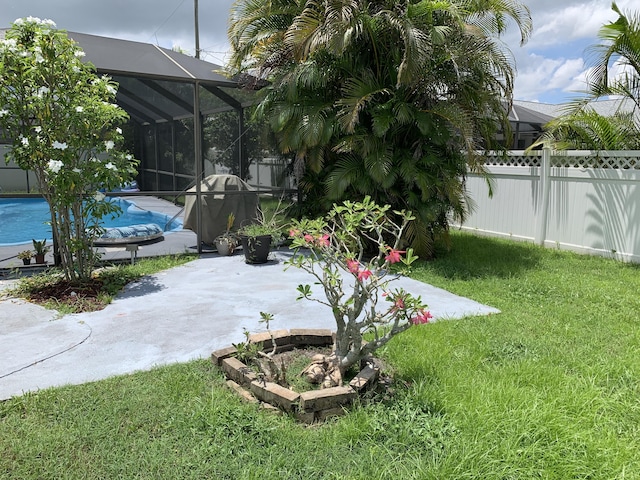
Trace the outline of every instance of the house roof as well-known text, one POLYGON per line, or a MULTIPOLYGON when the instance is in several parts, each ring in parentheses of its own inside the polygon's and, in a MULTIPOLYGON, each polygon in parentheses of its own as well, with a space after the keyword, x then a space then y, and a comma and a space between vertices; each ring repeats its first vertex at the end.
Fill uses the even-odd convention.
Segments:
MULTIPOLYGON (((605 116, 610 116, 617 112, 632 112, 635 106, 631 100, 626 98, 611 98, 607 99, 600 99, 590 102, 588 106, 598 113, 605 116)), ((572 105, 567 103, 563 104, 548 104, 530 101, 514 100, 513 105, 528 109, 554 118, 560 116, 565 113, 572 105)))
POLYGON ((68 36, 77 42, 86 54, 85 59, 93 64, 98 71, 114 75, 122 75, 186 82, 193 83, 196 79, 203 83, 208 83, 216 86, 237 87, 237 83, 217 73, 223 67, 190 56, 151 44, 118 39, 68 31, 68 36))
MULTIPOLYGON (((200 106, 201 110, 219 110, 239 108, 243 105, 239 91, 240 84, 238 80, 230 79, 219 73, 221 66, 198 59, 167 49, 155 45, 76 32, 67 32, 68 36, 77 42, 85 53, 84 60, 93 64, 99 74, 107 74, 120 84, 116 100, 138 123, 154 123, 194 115, 193 86, 196 82, 204 88, 204 95, 200 106)), ((4 38, 6 29, 0 29, 0 38, 4 38)))
POLYGON ((532 125, 544 125, 553 119, 553 116, 531 109, 513 102, 511 110, 509 113, 509 120, 515 122, 524 123, 532 125))

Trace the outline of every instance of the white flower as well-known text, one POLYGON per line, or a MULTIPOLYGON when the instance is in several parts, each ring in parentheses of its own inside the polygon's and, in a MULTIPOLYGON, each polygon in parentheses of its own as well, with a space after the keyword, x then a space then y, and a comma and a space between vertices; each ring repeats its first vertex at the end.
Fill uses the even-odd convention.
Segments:
POLYGON ((81 71, 81 69, 77 66, 74 65, 72 68, 72 71, 75 73, 77 73, 81 71))
POLYGON ((63 142, 63 143, 55 141, 54 141, 52 145, 54 149, 66 150, 68 146, 67 145, 67 144, 63 142))
POLYGON ((81 170, 80 169, 76 167, 76 169, 75 167, 72 171, 79 174, 80 172, 81 174, 81 170))
POLYGON ((78 58, 84 57, 86 55, 84 51, 80 50, 76 50, 74 53, 74 55, 78 58))
POLYGON ((0 110, 0 117, 2 117, 8 114, 9 112, 9 111, 5 109, 1 109, 3 110, 0 110))
POLYGON ((97 191, 93 197, 97 202, 99 202, 103 201, 106 197, 102 192, 98 191, 97 191))
POLYGON ((118 134, 122 134, 122 129, 118 127, 116 127, 116 131, 118 134))
POLYGON ((84 110, 82 106, 76 106, 75 109, 76 112, 80 113, 84 112, 82 111, 84 110))
POLYGON ((29 23, 36 23, 38 24, 42 22, 40 18, 39 17, 35 17, 29 16, 26 18, 26 22, 29 23))
POLYGON ((24 24, 24 20, 22 18, 18 18, 12 23, 15 25, 20 25, 24 24))
POLYGON ((15 39, 3 39, 5 40, 0 40, 0 46, 1 46, 7 49, 7 50, 11 52, 15 52, 17 48, 17 43, 15 39))
POLYGON ((39 53, 36 52, 35 57, 37 63, 43 63, 45 61, 43 56, 39 53))
POLYGON ((50 159, 48 163, 48 168, 51 172, 56 173, 58 173, 63 166, 63 162, 62 161, 54 160, 50 159))
POLYGON ((117 171, 117 167, 111 162, 107 162, 109 163, 105 164, 105 168, 110 170, 117 171))
POLYGON ((112 86, 107 84, 106 87, 107 92, 112 95, 115 95, 117 93, 116 89, 112 86))
POLYGON ((29 145, 29 141, 28 138, 21 136, 19 137, 23 146, 27 146, 29 145))
POLYGON ((42 127, 40 126, 36 126, 35 125, 34 130, 36 133, 40 133, 42 131, 42 127))
POLYGON ((105 141, 105 145, 106 151, 108 151, 114 148, 115 144, 112 140, 107 140, 109 141, 105 141))
POLYGON ((55 22, 53 20, 49 19, 43 19, 41 23, 45 25, 47 25, 54 28, 57 26, 55 22))

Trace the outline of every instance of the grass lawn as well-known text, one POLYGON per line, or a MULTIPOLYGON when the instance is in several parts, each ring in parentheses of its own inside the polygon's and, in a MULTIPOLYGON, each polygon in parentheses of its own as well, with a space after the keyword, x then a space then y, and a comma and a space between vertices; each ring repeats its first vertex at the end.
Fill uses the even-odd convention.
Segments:
POLYGON ((640 267, 603 259, 543 249, 530 245, 455 234, 451 253, 434 262, 420 263, 413 273, 416 278, 500 309, 503 314, 417 326, 395 338, 382 352, 407 387, 399 387, 389 403, 357 407, 344 417, 320 426, 304 427, 285 416, 275 416, 243 403, 226 389, 221 373, 205 359, 79 386, 51 389, 0 403, 0 478, 297 479, 640 479, 640 267))

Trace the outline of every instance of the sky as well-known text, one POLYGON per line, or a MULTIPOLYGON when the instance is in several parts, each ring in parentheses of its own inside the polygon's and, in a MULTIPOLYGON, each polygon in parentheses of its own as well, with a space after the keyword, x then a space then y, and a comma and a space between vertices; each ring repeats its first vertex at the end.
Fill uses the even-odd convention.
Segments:
MULTIPOLYGON (((569 101, 585 89, 585 77, 593 59, 586 48, 598 42, 597 33, 602 25, 617 18, 609 0, 523 0, 532 12, 534 30, 529 41, 521 47, 516 26, 512 25, 502 40, 513 56, 517 72, 514 99, 556 104, 569 101)), ((179 47, 191 55, 195 53, 195 0, 0 0, 0 28, 8 27, 15 18, 30 16, 52 19, 60 29, 156 44, 166 48, 179 47)), ((223 66, 228 56, 229 45, 226 36, 229 13, 233 0, 197 0, 199 23, 201 59, 223 66)), ((635 0, 617 0, 618 6, 625 12, 633 11, 635 0)))

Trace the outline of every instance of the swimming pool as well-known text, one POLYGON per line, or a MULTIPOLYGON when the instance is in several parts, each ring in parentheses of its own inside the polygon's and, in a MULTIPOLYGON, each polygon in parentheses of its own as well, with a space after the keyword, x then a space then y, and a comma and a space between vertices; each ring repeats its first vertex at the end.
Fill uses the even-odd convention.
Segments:
MULTIPOLYGON (((50 216, 48 206, 44 199, 36 198, 0 198, 0 246, 16 245, 30 243, 34 239, 52 241, 51 227, 45 222, 50 222, 50 216)), ((121 198, 111 198, 121 207, 123 214, 113 219, 109 215, 103 218, 105 228, 127 226, 141 224, 156 223, 163 229, 171 217, 165 214, 141 209, 137 207, 135 203, 121 198)), ((176 218, 164 231, 173 231, 182 229, 182 222, 176 218)))

